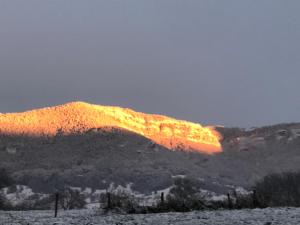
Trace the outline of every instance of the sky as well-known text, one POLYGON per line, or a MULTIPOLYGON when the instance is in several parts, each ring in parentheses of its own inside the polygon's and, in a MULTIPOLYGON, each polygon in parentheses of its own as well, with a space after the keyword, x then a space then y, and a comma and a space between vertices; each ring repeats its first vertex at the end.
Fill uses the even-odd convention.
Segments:
POLYGON ((285 122, 300 122, 300 1, 296 0, 225 0, 98 0, 81 1, 73 0, 0 0, 0 112, 15 112, 74 101, 83 101, 104 105, 113 105, 131 108, 142 112, 162 114, 203 124, 246 127, 269 125, 285 122))

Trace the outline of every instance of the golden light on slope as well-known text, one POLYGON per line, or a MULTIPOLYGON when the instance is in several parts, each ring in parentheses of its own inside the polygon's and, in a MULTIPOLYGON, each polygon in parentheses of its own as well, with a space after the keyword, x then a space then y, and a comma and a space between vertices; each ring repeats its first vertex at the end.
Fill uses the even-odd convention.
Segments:
POLYGON ((0 114, 0 132, 10 134, 22 134, 38 136, 41 135, 55 135, 59 130, 66 134, 74 132, 84 132, 93 128, 110 127, 119 127, 137 133, 150 139, 157 143, 162 145, 170 149, 174 149, 178 148, 189 151, 197 151, 210 154, 222 151, 220 140, 222 136, 211 127, 204 127, 199 124, 193 123, 187 121, 177 120, 169 117, 158 115, 146 114, 123 108, 94 105, 82 102, 74 102, 59 106, 46 108, 19 113, 12 113, 0 114))

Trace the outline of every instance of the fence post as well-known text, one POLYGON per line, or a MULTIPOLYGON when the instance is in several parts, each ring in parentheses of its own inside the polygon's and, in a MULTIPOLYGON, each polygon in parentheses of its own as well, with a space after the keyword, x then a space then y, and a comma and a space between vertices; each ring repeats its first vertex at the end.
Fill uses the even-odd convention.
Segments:
POLYGON ((107 196, 107 208, 110 209, 111 209, 111 195, 108 191, 107 196))
POLYGON ((162 192, 161 195, 161 204, 164 204, 164 192, 162 192))
POLYGON ((227 193, 228 203, 229 210, 230 209, 234 208, 233 207, 232 201, 229 193, 227 193))
POLYGON ((56 193, 55 196, 55 219, 57 217, 58 209, 59 193, 56 193))
POLYGON ((253 190, 253 206, 254 208, 259 207, 259 204, 257 196, 256 190, 253 190))
POLYGON ((234 190, 233 193, 235 200, 234 207, 235 209, 239 209, 240 207, 238 195, 236 190, 234 190))

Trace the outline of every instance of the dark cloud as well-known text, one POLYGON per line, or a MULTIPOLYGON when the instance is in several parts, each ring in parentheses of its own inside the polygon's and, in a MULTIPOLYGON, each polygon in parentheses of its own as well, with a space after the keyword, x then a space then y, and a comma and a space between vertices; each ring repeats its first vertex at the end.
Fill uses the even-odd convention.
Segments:
POLYGON ((300 2, 275 0, 263 1, 200 1, 196 0, 182 1, 171 0, 161 1, 136 0, 126 1, 74 1, 49 1, 29 0, 25 1, 3 0, 0 4, 0 112, 16 111, 80 100, 99 104, 124 106, 151 113, 165 114, 179 118, 207 124, 222 124, 230 126, 253 126, 285 122, 300 121, 299 85, 300 49, 300 2))

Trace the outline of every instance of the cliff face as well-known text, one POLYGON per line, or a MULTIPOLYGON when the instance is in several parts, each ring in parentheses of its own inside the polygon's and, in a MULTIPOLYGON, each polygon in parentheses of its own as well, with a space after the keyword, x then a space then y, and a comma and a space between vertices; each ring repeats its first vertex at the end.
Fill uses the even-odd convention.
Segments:
POLYGON ((187 151, 196 151, 210 154, 222 151, 220 141, 221 135, 211 127, 204 127, 199 124, 174 119, 166 116, 146 114, 123 108, 94 105, 82 102, 74 102, 63 105, 54 107, 39 109, 21 113, 14 113, 0 114, 0 133, 18 135, 23 134, 27 135, 38 136, 44 135, 53 136, 59 131, 65 134, 70 134, 76 132, 85 132, 94 128, 109 127, 119 127, 131 131, 148 138, 157 143, 164 146, 169 149, 174 149, 178 148, 187 151))

